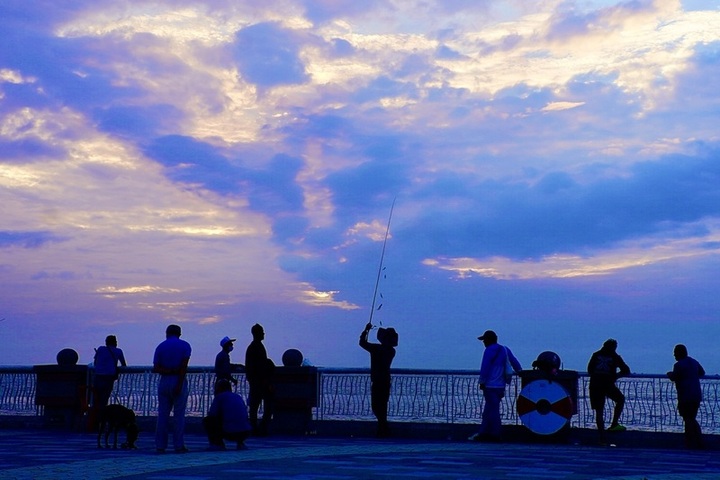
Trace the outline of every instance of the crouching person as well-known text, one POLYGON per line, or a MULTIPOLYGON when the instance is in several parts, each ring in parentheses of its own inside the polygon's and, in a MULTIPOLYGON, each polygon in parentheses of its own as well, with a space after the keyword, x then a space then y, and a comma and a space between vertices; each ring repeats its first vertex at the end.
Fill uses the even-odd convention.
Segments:
POLYGON ((246 404, 241 396, 232 392, 231 383, 225 379, 219 379, 215 386, 215 396, 207 415, 202 421, 207 434, 211 450, 225 450, 225 440, 237 442, 237 450, 246 449, 244 442, 248 437, 251 431, 246 404))

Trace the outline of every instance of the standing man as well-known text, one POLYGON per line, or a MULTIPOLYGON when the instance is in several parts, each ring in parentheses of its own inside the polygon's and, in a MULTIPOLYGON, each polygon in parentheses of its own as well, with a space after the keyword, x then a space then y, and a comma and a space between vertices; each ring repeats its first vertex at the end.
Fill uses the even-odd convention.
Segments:
POLYGON ((618 423, 624 407, 625 397, 616 385, 616 379, 630 374, 630 368, 616 352, 618 343, 613 339, 607 339, 601 349, 593 353, 588 364, 587 370, 590 377, 589 386, 589 391, 591 406, 596 412, 596 423, 599 434, 600 444, 605 444, 604 409, 606 398, 611 398, 615 403, 614 411, 611 424, 607 431, 614 432, 626 431, 626 427, 618 423))
POLYGON ((168 443, 168 428, 170 413, 172 409, 174 420, 173 443, 175 453, 184 453, 188 451, 184 443, 184 434, 185 412, 189 391, 186 375, 191 352, 191 347, 189 343, 180 339, 181 333, 181 327, 173 324, 168 326, 166 330, 166 340, 159 344, 155 350, 153 364, 153 371, 161 375, 158 387, 158 415, 156 431, 156 449, 158 453, 164 453, 168 443))
POLYGON ((496 333, 490 329, 477 338, 484 343, 485 349, 482 359, 480 372, 479 387, 483 394, 485 403, 482 413, 482 419, 479 432, 470 437, 470 440, 479 441, 499 441, 501 436, 502 422, 500 415, 500 402, 504 396, 507 383, 505 374, 508 361, 515 373, 523 369, 521 365, 510 349, 497 343, 498 338, 496 333))
POLYGON ((236 339, 225 336, 220 342, 222 350, 217 355, 215 361, 215 366, 216 382, 222 379, 227 380, 234 385, 237 385, 237 379, 232 377, 232 372, 237 371, 240 365, 232 364, 230 360, 230 353, 234 348, 234 343, 236 339))
POLYGON ((274 363, 267 356, 266 349, 262 342, 265 335, 263 327, 259 324, 255 324, 251 329, 253 339, 247 348, 245 360, 246 378, 249 385, 248 401, 250 422, 255 435, 262 436, 267 435, 270 421, 272 417, 273 401, 274 394, 272 383, 272 376, 274 372, 274 363), (258 411, 261 403, 263 403, 263 416, 261 422, 258 426, 258 411))
POLYGON ((107 406, 115 381, 119 378, 118 365, 118 361, 122 367, 127 367, 123 352, 118 346, 116 335, 108 335, 105 340, 105 346, 101 346, 95 349, 94 362, 94 387, 93 406, 97 414, 100 414, 102 409, 107 406))
POLYGON ((674 349, 674 356, 676 360, 672 371, 667 373, 668 378, 676 384, 678 403, 678 411, 684 421, 685 427, 685 439, 686 447, 693 449, 702 449, 703 445, 701 428, 696 418, 702 399, 702 392, 699 379, 705 375, 705 371, 698 361, 689 356, 686 346, 682 344, 677 344, 674 349))
POLYGON ((391 389, 391 379, 390 368, 396 352, 394 347, 398 344, 398 336, 393 328, 379 328, 377 336, 380 344, 368 342, 368 335, 373 326, 368 322, 360 336, 359 345, 370 353, 371 397, 371 408, 378 421, 377 432, 377 437, 382 438, 389 436, 390 432, 387 418, 388 412, 388 405, 391 389))

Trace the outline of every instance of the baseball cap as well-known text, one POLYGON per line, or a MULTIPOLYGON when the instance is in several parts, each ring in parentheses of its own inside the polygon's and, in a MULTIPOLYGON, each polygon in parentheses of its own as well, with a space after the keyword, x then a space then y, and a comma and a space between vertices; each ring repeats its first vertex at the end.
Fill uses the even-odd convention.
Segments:
POLYGON ((221 347, 224 347, 227 343, 236 341, 237 340, 233 338, 229 338, 228 336, 224 336, 220 342, 221 347))
POLYGON ((490 330, 488 330, 483 333, 483 335, 478 337, 478 339, 482 341, 487 340, 497 340, 497 335, 494 331, 490 330))

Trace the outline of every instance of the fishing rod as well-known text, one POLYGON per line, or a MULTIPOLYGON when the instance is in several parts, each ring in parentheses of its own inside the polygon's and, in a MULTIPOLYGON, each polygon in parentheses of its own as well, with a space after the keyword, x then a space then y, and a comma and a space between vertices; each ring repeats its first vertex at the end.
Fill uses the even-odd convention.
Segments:
POLYGON ((384 269, 383 262, 384 264, 384 258, 388 236, 396 198, 395 196, 392 203, 389 215, 381 253, 380 261, 377 274, 374 291, 370 315, 368 324, 372 325, 373 314, 374 314, 377 295, 381 274, 384 269))

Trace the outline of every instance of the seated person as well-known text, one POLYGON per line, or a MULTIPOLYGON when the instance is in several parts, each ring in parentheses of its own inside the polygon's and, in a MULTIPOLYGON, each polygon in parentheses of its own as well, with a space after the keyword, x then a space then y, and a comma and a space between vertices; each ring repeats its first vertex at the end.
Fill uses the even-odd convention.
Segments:
POLYGON ((225 449, 224 439, 237 442, 237 449, 246 449, 244 442, 248 437, 251 431, 246 404, 241 396, 233 392, 230 381, 223 379, 216 381, 215 390, 215 396, 207 415, 203 420, 203 424, 207 433, 211 449, 221 450, 225 449))

